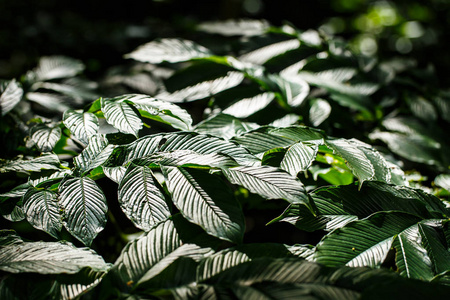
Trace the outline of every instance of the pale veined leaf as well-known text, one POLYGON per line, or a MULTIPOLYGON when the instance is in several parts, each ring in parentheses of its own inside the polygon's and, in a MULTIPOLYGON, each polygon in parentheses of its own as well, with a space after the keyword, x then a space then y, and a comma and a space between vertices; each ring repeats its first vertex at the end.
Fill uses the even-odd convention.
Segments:
POLYGON ((45 153, 38 157, 23 159, 19 158, 15 160, 7 161, 0 165, 0 172, 3 173, 12 171, 28 173, 29 172, 39 172, 42 170, 60 170, 61 166, 58 156, 54 154, 49 153, 45 153))
POLYGON ((123 211, 132 222, 139 228, 145 231, 148 231, 156 224, 167 219, 171 214, 165 198, 158 185, 159 185, 150 168, 130 165, 120 182, 118 189, 118 197, 119 203, 123 211))
POLYGON ((78 170, 79 170, 80 174, 84 174, 97 167, 104 163, 108 158, 114 149, 114 145, 109 144, 105 136, 101 135, 92 135, 88 141, 88 145, 79 155, 74 158, 74 163, 78 170))
POLYGON ((63 223, 66 229, 74 236, 88 247, 96 236, 104 227, 106 223, 107 204, 105 196, 94 180, 87 177, 79 177, 65 180, 59 187, 59 201, 60 206, 63 211, 63 223))
POLYGON ((187 111, 176 105, 172 103, 161 101, 146 95, 133 94, 121 96, 129 101, 133 102, 135 107, 140 110, 142 116, 148 118, 153 119, 157 121, 166 123, 178 129, 185 130, 190 130, 192 123, 192 118, 187 111))
POLYGON ((71 175, 72 171, 69 169, 62 169, 51 173, 52 174, 39 173, 33 174, 29 177, 28 184, 35 187, 39 188, 43 185, 49 183, 54 183, 59 180, 63 178, 67 175, 71 175))
POLYGON ((300 141, 304 141, 319 140, 325 137, 325 135, 323 131, 311 127, 296 125, 298 126, 292 126, 281 128, 269 128, 268 132, 272 135, 279 136, 291 139, 296 142, 300 141))
POLYGON ((56 111, 62 113, 71 108, 68 106, 70 105, 66 104, 66 98, 60 95, 56 94, 47 93, 39 92, 29 92, 25 94, 25 98, 28 100, 36 103, 51 111, 56 111))
POLYGON ((238 58, 240 61, 252 63, 260 65, 275 57, 280 55, 288 51, 296 49, 300 46, 300 41, 297 39, 293 39, 289 40, 283 41, 269 45, 242 55, 238 58))
POLYGON ((347 165, 359 180, 360 187, 364 181, 373 179, 375 175, 375 170, 371 162, 367 157, 364 152, 350 142, 345 139, 334 139, 336 140, 326 139, 326 145, 330 147, 334 152, 340 156, 346 161, 347 165))
POLYGON ((405 230, 421 221, 421 219, 415 216, 409 214, 397 212, 379 212, 365 219, 348 223, 346 226, 335 230, 323 238, 321 242, 316 246, 315 257, 316 262, 329 266, 337 266, 346 265, 352 267, 370 266, 375 267, 380 266, 385 259, 389 251, 396 236, 405 230))
POLYGON ((48 190, 39 190, 31 187, 23 197, 23 209, 28 221, 33 227, 46 232, 55 238, 59 238, 59 233, 62 228, 62 220, 59 209, 57 197, 57 194, 48 190))
POLYGON ((215 168, 227 167, 236 166, 238 165, 236 161, 230 157, 226 155, 217 153, 209 154, 200 154, 190 150, 177 150, 169 152, 158 152, 145 157, 133 160, 133 163, 139 165, 143 166, 153 164, 158 164, 162 166, 207 166, 215 168))
POLYGON ((244 80, 244 74, 240 72, 233 71, 229 71, 225 76, 214 79, 213 80, 205 81, 199 83, 176 91, 172 93, 165 91, 155 96, 157 98, 162 100, 176 103, 187 102, 198 100, 208 97, 213 96, 218 93, 238 85, 244 80))
POLYGON ((446 174, 440 174, 442 175, 438 175, 435 179, 434 182, 436 185, 445 189, 448 191, 450 191, 450 175, 446 174))
POLYGON ((273 122, 269 124, 269 126, 278 127, 288 127, 295 124, 296 123, 300 120, 300 116, 296 114, 288 114, 283 117, 274 121, 273 122))
POLYGON ((320 144, 323 144, 323 140, 317 140, 313 141, 305 142, 300 142, 289 147, 280 164, 280 168, 286 171, 292 175, 292 176, 296 177, 298 173, 302 171, 306 171, 312 164, 317 154, 320 144))
POLYGON ((213 21, 201 23, 197 28, 197 30, 213 34, 219 34, 225 36, 258 36, 263 34, 269 27, 268 21, 262 20, 239 19, 237 20, 213 21))
POLYGON ((157 152, 167 152, 177 150, 190 150, 200 154, 212 154, 216 153, 221 154, 228 155, 241 165, 254 165, 259 163, 258 159, 252 155, 245 149, 231 142, 212 136, 190 132, 179 132, 175 133, 149 135, 141 138, 123 148, 117 150, 125 149, 125 163, 140 158, 150 155, 157 152))
POLYGON ((102 166, 103 171, 106 176, 113 181, 117 183, 119 183, 122 179, 125 174, 126 170, 126 167, 120 166, 114 167, 110 167, 102 166))
POLYGON ((269 92, 267 93, 259 94, 259 95, 249 98, 242 99, 234 103, 223 110, 223 113, 239 118, 244 118, 248 117, 264 108, 271 103, 275 96, 273 93, 269 92))
POLYGON ((166 38, 164 39, 156 40, 143 45, 142 45, 132 52, 124 56, 126 57, 143 62, 145 62, 157 64, 165 61, 171 63, 188 61, 194 59, 202 58, 212 56, 212 53, 206 48, 188 40, 166 38))
POLYGON ((22 238, 13 230, 9 229, 4 229, 0 230, 0 247, 6 246, 8 245, 19 244, 23 242, 22 238))
POLYGON ((84 70, 84 66, 81 61, 71 58, 60 56, 50 56, 48 57, 43 57, 41 58, 37 67, 34 71, 37 81, 43 81, 55 79, 72 77, 76 75, 84 70))
POLYGON ((280 169, 268 166, 252 167, 241 166, 232 168, 222 169, 222 171, 227 178, 231 183, 243 186, 251 192, 268 199, 284 199, 292 203, 308 203, 309 201, 302 183, 285 171, 280 169))
POLYGON ((216 237, 233 242, 238 243, 242 241, 245 226, 243 214, 239 204, 235 198, 231 189, 217 176, 201 170, 186 168, 163 167, 162 170, 165 177, 167 186, 175 205, 186 219, 202 227, 208 233, 216 237))
POLYGON ((16 198, 21 198, 27 191, 30 186, 29 182, 25 183, 15 187, 9 191, 4 193, 2 193, 1 192, 0 197, 4 198, 11 198, 9 197, 16 198))
POLYGON ((310 108, 309 113, 309 119, 312 125, 314 126, 318 126, 324 122, 329 116, 331 112, 331 106, 326 100, 320 99, 314 99, 310 108))
POLYGON ((5 214, 1 215, 7 220, 13 222, 18 222, 24 220, 26 217, 22 207, 18 205, 16 205, 10 213, 5 214))
POLYGON ((120 132, 132 134, 137 137, 139 131, 142 127, 143 123, 139 115, 133 108, 131 104, 126 101, 126 98, 120 97, 108 99, 101 98, 101 109, 104 114, 106 121, 113 126, 119 130, 120 132))
POLYGON ((274 75, 270 77, 277 85, 281 91, 281 93, 289 106, 296 107, 300 106, 308 95, 310 90, 310 88, 307 82, 297 75, 291 76, 293 75, 283 77, 274 75))
POLYGON ((36 143, 36 145, 41 152, 51 152, 54 147, 59 140, 61 136, 61 129, 58 124, 49 125, 45 124, 37 124, 30 129, 30 136, 32 140, 36 143))
POLYGON ((64 278, 59 285, 59 289, 62 299, 75 299, 86 293, 91 290, 99 284, 105 275, 105 272, 98 272, 91 269, 84 269, 75 275, 73 279, 69 277, 64 278), (83 279, 77 279, 81 277, 83 279))
POLYGON ((88 248, 78 248, 67 242, 25 242, 1 247, 0 256, 0 269, 7 272, 14 273, 28 273, 51 274, 74 274, 85 268, 89 268, 95 271, 105 272, 109 270, 109 265, 97 254, 92 250, 88 248))
POLYGON ((406 98, 410 109, 413 114, 414 115, 419 118, 426 122, 433 121, 437 120, 438 115, 436 110, 432 103, 426 99, 416 94, 413 94, 406 98))
POLYGON ((20 84, 14 79, 14 80, 1 82, 0 87, 0 107, 2 116, 4 116, 9 112, 19 103, 22 98, 24 92, 20 84))
POLYGON ((244 122, 232 116, 220 113, 199 123, 195 127, 195 131, 200 133, 207 134, 218 137, 221 137, 225 139, 230 139, 235 136, 237 136, 246 132, 261 127, 255 123, 244 122))
POLYGON ((63 122, 65 126, 69 129, 71 133, 74 137, 82 142, 87 145, 90 137, 97 134, 99 127, 99 123, 97 117, 92 113, 88 112, 84 112, 80 110, 68 110, 64 112, 63 118, 63 122))

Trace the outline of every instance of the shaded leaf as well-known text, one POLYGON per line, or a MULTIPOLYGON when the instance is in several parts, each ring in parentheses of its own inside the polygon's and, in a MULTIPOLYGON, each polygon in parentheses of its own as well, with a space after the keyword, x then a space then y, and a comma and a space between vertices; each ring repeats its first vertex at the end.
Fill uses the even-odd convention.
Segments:
POLYGON ((33 158, 23 159, 19 158, 15 160, 5 161, 0 167, 0 172, 3 173, 12 171, 19 172, 38 172, 42 170, 59 170, 61 166, 59 159, 57 155, 48 153, 44 153, 41 156, 33 158))
POLYGON ((76 75, 84 70, 84 66, 81 61, 71 58, 60 56, 48 56, 46 57, 40 57, 39 63, 37 67, 34 71, 37 80, 43 81, 55 79, 72 77, 76 75))

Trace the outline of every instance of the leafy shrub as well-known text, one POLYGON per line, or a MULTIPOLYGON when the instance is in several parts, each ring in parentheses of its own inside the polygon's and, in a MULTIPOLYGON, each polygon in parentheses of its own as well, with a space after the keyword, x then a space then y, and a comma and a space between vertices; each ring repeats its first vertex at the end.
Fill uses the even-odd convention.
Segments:
MULTIPOLYGON (((22 237, 13 230, 2 230, 0 266, 5 275, 0 287, 1 298, 146 298, 260 298, 287 299, 308 296, 319 299, 394 298, 398 289, 405 296, 444 296, 449 290, 450 251, 447 192, 439 188, 412 188, 400 164, 432 165, 439 172, 448 169, 447 142, 439 125, 448 121, 448 94, 415 85, 406 61, 378 62, 374 59, 354 55, 342 41, 321 36, 315 31, 301 32, 290 26, 276 28, 259 21, 238 21, 198 26, 210 34, 223 35, 224 47, 215 51, 185 39, 159 39, 146 44, 125 56, 149 68, 135 68, 141 76, 109 74, 99 86, 107 90, 112 85, 123 85, 108 91, 126 90, 126 94, 102 97, 78 109, 74 106, 64 111, 61 119, 35 118, 37 124, 29 128, 29 143, 13 150, 22 156, 1 160, 0 171, 11 177, 2 186, 10 190, 1 194, 0 211, 7 220, 31 226, 48 234, 43 241, 22 237), (246 239, 249 214, 270 210, 269 225, 281 222, 292 224, 291 231, 315 232, 321 240, 317 244, 249 243, 246 239), (148 95, 135 92, 145 86, 138 81, 156 83, 148 95), (382 140, 388 146, 376 148, 368 143, 382 140), (273 211, 262 200, 273 200, 273 211), (285 211, 277 217, 277 208, 285 211)), ((26 78, 23 83, 13 80, 3 83, 1 97, 2 115, 17 125, 27 125, 16 117, 25 99, 32 100, 26 78)), ((36 72, 41 81, 75 76, 81 69, 80 64, 66 58, 45 58, 36 72)), ((441 173, 435 183, 448 190, 448 175, 441 173)), ((60 86, 54 92, 68 91, 60 86)))

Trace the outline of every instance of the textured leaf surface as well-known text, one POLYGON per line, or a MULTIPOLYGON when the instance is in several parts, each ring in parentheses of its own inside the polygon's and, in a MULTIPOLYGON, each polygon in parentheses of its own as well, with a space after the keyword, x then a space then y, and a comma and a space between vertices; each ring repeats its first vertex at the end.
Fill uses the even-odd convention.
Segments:
POLYGON ((60 205, 64 212, 63 224, 69 232, 86 245, 90 245, 96 236, 104 227, 106 223, 107 204, 106 199, 102 191, 92 179, 85 177, 79 178, 71 178, 63 182, 59 187, 60 199, 60 205))
POLYGON ((312 125, 314 126, 318 126, 324 122, 329 116, 331 112, 331 106, 326 100, 320 99, 315 99, 312 104, 309 113, 309 119, 312 125))
POLYGON ((52 125, 54 126, 43 124, 37 124, 30 129, 30 134, 31 138, 36 144, 38 148, 41 152, 48 152, 52 151, 56 144, 59 140, 61 136, 61 128, 56 124, 52 125))
POLYGON ((308 199, 302 183, 288 173, 280 169, 267 166, 263 166, 259 167, 237 167, 225 169, 221 169, 228 180, 234 184, 241 185, 250 191, 250 192, 258 194, 267 199, 284 199, 293 203, 308 203, 308 199))
POLYGON ((181 168, 164 168, 162 169, 167 181, 167 187, 171 194, 174 203, 186 219, 202 227, 205 231, 214 236, 237 243, 241 242, 244 230, 244 217, 240 207, 232 192, 226 184, 216 176, 200 170, 179 167, 181 168))
POLYGON ((255 123, 244 122, 232 116, 224 114, 218 114, 201 122, 195 126, 195 131, 199 133, 207 134, 218 137, 221 137, 225 139, 230 139, 235 136, 237 136, 246 132, 261 127, 255 123))
POLYGON ((66 273, 73 274, 78 272, 83 268, 87 267, 97 271, 107 271, 109 267, 100 256, 93 252, 93 250, 86 248, 75 248, 71 243, 48 242, 26 242, 2 247, 0 253, 0 269, 7 272, 16 273, 24 273, 57 274, 66 273))
POLYGON ((59 212, 59 208, 56 193, 46 190, 39 190, 35 188, 30 188, 23 198, 23 209, 29 223, 34 227, 40 230, 42 230, 48 233, 53 237, 58 238, 58 234, 62 228, 62 219, 59 212))
POLYGON ((139 61, 157 64, 165 61, 173 63, 186 61, 198 58, 208 57, 213 54, 206 48, 188 40, 166 38, 147 43, 139 47, 132 52, 126 55, 127 58, 131 58, 139 61))
POLYGON ((107 142, 109 141, 102 135, 95 135, 91 137, 90 136, 88 145, 78 156, 74 158, 74 162, 76 166, 79 170, 81 174, 83 174, 99 166, 106 161, 112 152, 115 147, 107 142))
POLYGON ((275 96, 273 93, 268 92, 268 93, 259 94, 259 95, 249 98, 242 99, 234 103, 225 109, 224 108, 223 113, 239 118, 244 118, 248 117, 264 108, 271 103, 275 96))
POLYGON ((20 84, 14 79, 10 81, 1 82, 0 87, 0 103, 1 113, 3 117, 9 112, 19 103, 22 98, 24 92, 20 84))
POLYGON ((113 126, 119 130, 120 132, 132 134, 137 137, 139 131, 143 125, 142 121, 139 115, 135 112, 130 104, 124 101, 120 98, 106 99, 101 98, 101 108, 104 114, 106 121, 113 126))
POLYGON ((60 56, 49 56, 47 57, 43 57, 41 58, 37 67, 34 71, 38 80, 43 81, 54 79, 72 77, 76 75, 84 70, 84 65, 78 60, 71 58, 60 56))
POLYGON ((73 110, 67 110, 63 116, 63 121, 64 125, 68 128, 73 136, 85 144, 88 144, 90 137, 97 134, 99 127, 98 119, 93 113, 80 111, 80 110, 75 111, 73 110))
POLYGON ((311 165, 314 160, 318 152, 319 144, 324 143, 321 139, 316 142, 300 142, 288 148, 288 149, 280 164, 280 168, 289 172, 292 176, 296 177, 299 172, 307 170, 311 165))
POLYGON ((60 169, 60 163, 59 159, 57 155, 48 153, 49 154, 45 154, 45 153, 38 157, 27 159, 19 159, 10 161, 6 161, 4 164, 0 165, 0 172, 4 173, 5 172, 13 171, 18 172, 38 172, 42 170, 42 169, 47 170, 56 170, 60 169))
POLYGON ((300 41, 297 39, 288 40, 272 44, 250 52, 240 56, 239 59, 244 62, 248 62, 261 65, 269 60, 286 52, 291 50, 296 49, 300 46, 300 41))
POLYGON ((103 171, 106 176, 113 181, 117 183, 119 183, 125 174, 126 170, 126 167, 121 166, 115 167, 108 167, 102 166, 103 171))
POLYGON ((157 223, 165 220, 171 215, 163 193, 159 190, 157 181, 152 172, 148 167, 137 167, 130 165, 120 182, 118 190, 118 198, 121 208, 130 220, 139 228, 145 231, 149 230, 157 223))

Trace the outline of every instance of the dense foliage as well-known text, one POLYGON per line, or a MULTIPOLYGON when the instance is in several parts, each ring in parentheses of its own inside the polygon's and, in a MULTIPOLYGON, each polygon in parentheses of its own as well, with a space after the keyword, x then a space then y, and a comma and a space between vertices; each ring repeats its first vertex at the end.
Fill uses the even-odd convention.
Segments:
POLYGON ((7 221, 0 239, 0 268, 4 276, 0 284, 0 299, 81 298, 93 299, 126 298, 134 299, 164 298, 288 299, 306 297, 313 299, 371 299, 409 297, 444 297, 450 290, 449 165, 449 143, 444 130, 449 125, 450 93, 437 88, 432 69, 421 69, 414 60, 357 55, 343 40, 313 31, 301 31, 290 25, 275 28, 264 21, 237 20, 202 23, 197 28, 203 37, 202 44, 181 38, 163 38, 150 41, 124 56, 134 63, 117 67, 96 83, 79 76, 85 67, 81 61, 59 56, 42 57, 37 67, 17 79, 1 81, 0 98, 4 155, 0 163, 3 192, 0 199, 0 212, 7 221), (281 223, 285 225, 277 242, 264 231, 281 223), (263 237, 253 233, 262 229, 263 237))

